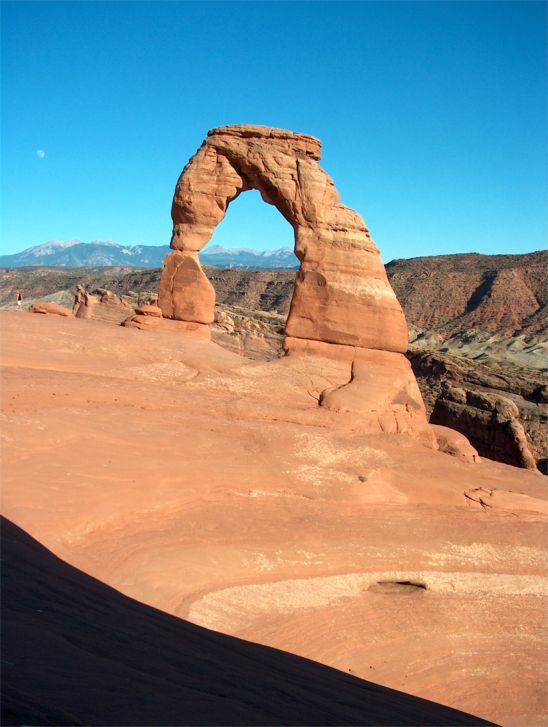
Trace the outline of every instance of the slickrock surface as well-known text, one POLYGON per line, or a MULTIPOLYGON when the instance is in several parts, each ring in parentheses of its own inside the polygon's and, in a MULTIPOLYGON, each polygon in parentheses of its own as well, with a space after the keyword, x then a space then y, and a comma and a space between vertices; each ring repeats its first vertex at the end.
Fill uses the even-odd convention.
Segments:
MULTIPOLYGON (((429 416, 433 410, 444 381, 470 392, 484 392, 510 399, 516 404, 530 451, 541 471, 547 473, 548 427, 548 398, 542 392, 548 383, 545 370, 548 353, 547 331, 541 324, 541 310, 533 316, 541 328, 533 335, 524 335, 521 327, 510 337, 504 328, 496 332, 481 330, 481 326, 492 327, 489 317, 479 321, 475 312, 479 307, 488 312, 482 300, 488 300, 490 287, 481 285, 482 276, 494 277, 509 269, 514 270, 542 302, 543 287, 539 282, 546 273, 545 253, 507 256, 458 255, 395 261, 387 266, 388 273, 410 321, 411 351, 409 355, 429 416), (449 286, 453 300, 461 301, 453 319, 447 317, 452 312, 442 306, 437 309, 435 301, 444 297, 449 286), (430 331, 417 328, 424 311, 437 310, 436 327, 430 331), (480 328, 467 330, 472 312, 480 328), (462 285, 469 297, 465 301, 455 288, 462 285), (451 321, 450 338, 444 331, 451 321)), ((211 330, 213 340, 228 349, 257 360, 277 358, 282 352, 283 330, 293 288, 294 273, 289 271, 224 270, 205 267, 204 271, 215 288, 217 317, 211 330), (223 324, 217 319, 225 315, 223 324)), ((159 280, 159 271, 138 271, 119 268, 70 270, 37 268, 6 270, 0 274, 0 301, 13 301, 13 293, 18 285, 33 298, 72 307, 74 296, 65 286, 80 282, 91 291, 107 287, 136 308, 152 297, 159 280)), ((509 447, 494 446, 501 438, 499 422, 482 414, 466 424, 477 448, 488 458, 503 457, 503 461, 520 466, 523 459, 509 456, 509 447)), ((511 287, 506 290, 505 305, 511 318, 519 309, 518 292, 511 287)), ((128 325, 149 329, 168 325, 154 322, 137 314, 128 325)), ((195 333, 208 338, 207 326, 180 323, 169 328, 193 329, 195 333)), ((447 422, 454 428, 462 427, 462 422, 446 407, 447 422)), ((520 326, 527 328, 529 319, 520 319, 520 326)))
MULTIPOLYGON (((317 406, 321 392, 348 384, 349 362, 341 359, 293 356, 268 363, 250 362, 209 342, 155 331, 148 332, 80 319, 2 312, 3 514, 64 560, 129 597, 196 624, 305 657, 362 679, 459 709, 508 727, 539 726, 546 723, 546 486, 539 475, 485 459, 472 464, 428 447, 411 437, 372 433, 367 415, 317 406)), ((110 669, 112 649, 130 659, 128 647, 101 640, 104 616, 91 635, 103 669, 110 669)), ((48 614, 39 599, 20 618, 38 619, 48 614)), ((64 676, 58 691, 44 691, 69 712, 69 703, 56 700, 70 680, 64 676)), ((131 642, 131 621, 120 636, 131 642)), ((35 659, 30 645, 22 667, 35 659)), ((130 618, 117 609, 116 618, 125 622, 130 618)), ((81 669, 96 670, 96 660, 81 669)), ((159 645, 173 637, 166 631, 159 645)))
POLYGON ((488 725, 478 718, 368 682, 302 658, 200 628, 128 598, 61 561, 9 521, 2 519, 2 725, 155 725, 393 725, 412 727, 419 725, 488 725))

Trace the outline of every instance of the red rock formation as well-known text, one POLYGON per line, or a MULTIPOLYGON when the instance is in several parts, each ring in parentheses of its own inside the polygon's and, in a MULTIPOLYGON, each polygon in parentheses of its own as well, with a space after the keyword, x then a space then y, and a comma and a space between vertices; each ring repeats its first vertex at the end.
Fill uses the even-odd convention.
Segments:
POLYGON ((437 399, 430 419, 433 424, 453 427, 467 436, 480 453, 495 454, 498 461, 504 462, 537 472, 537 465, 528 443, 523 426, 519 420, 519 411, 516 405, 511 399, 491 392, 473 391, 443 383, 441 395, 437 399))
POLYGON ((121 325, 125 327, 147 330, 165 331, 173 333, 182 334, 196 338, 209 341, 211 337, 211 332, 209 326, 200 323, 163 318, 161 309, 157 305, 148 304, 136 307, 135 314, 123 321, 121 325))
POLYGON ((532 497, 526 494, 517 492, 488 488, 480 487, 467 490, 464 494, 470 504, 476 503, 483 508, 493 508, 499 510, 504 510, 514 514, 522 512, 537 513, 544 515, 548 515, 548 503, 543 499, 532 497))
POLYGON ((161 318, 162 314, 161 310, 157 305, 149 304, 145 304, 135 309, 135 313, 138 315, 142 315, 156 317, 161 318))
POLYGON ((373 420, 377 430, 419 432, 426 435, 428 430, 424 406, 413 375, 403 355, 407 348, 407 327, 402 310, 389 284, 379 253, 360 215, 342 204, 332 181, 318 164, 321 148, 319 140, 307 135, 267 127, 239 125, 213 129, 184 169, 177 183, 172 208, 173 230, 171 245, 175 252, 166 257, 160 283, 159 304, 165 317, 194 323, 207 324, 213 321, 214 290, 201 269, 197 256, 225 214, 229 203, 246 190, 257 189, 265 202, 274 205, 293 227, 295 235, 295 252, 301 263, 287 321, 285 349, 287 353, 341 358, 349 363, 346 380, 338 382, 340 390, 327 392, 321 399, 322 404, 335 410, 352 411, 373 420))
POLYGON ((456 457, 467 462, 478 463, 481 461, 477 451, 470 443, 466 437, 457 431, 440 425, 431 425, 436 437, 439 449, 441 451, 456 457))
POLYGON ((114 323, 120 323, 125 320, 128 316, 134 312, 134 308, 124 300, 109 290, 100 288, 95 291, 97 295, 90 294, 78 286, 73 309, 74 315, 78 318, 97 320, 114 323))
POLYGON ((546 268, 548 264, 548 254, 544 251, 520 255, 482 255, 471 253, 391 261, 386 267, 388 277, 404 309, 408 321, 419 329, 441 333, 443 339, 458 333, 469 333, 473 328, 509 337, 517 332, 530 336, 545 332, 547 323, 547 303, 546 268))
POLYGON ((357 213, 341 204, 333 182, 317 163, 321 149, 320 142, 312 137, 283 130, 252 126, 230 126, 211 130, 202 146, 185 168, 177 184, 172 208, 173 228, 171 247, 178 252, 167 257, 162 275, 159 300, 165 317, 207 323, 213 319, 213 291, 204 282, 195 253, 204 246, 225 214, 229 203, 244 191, 257 188, 265 201, 276 206, 295 230, 295 251, 301 262, 287 325, 287 334, 292 337, 376 349, 403 352, 407 349, 407 331, 402 310, 389 284, 378 252, 361 217, 357 213), (190 284, 198 289, 191 292, 184 289, 190 284))
POLYGON ((522 453, 527 449, 536 461, 538 469, 547 474, 545 457, 548 450, 548 400, 544 383, 546 379, 544 372, 489 360, 475 360, 437 351, 420 351, 412 348, 408 354, 429 414, 433 416, 432 423, 436 421, 466 434, 482 456, 517 466, 531 467, 530 456, 522 453), (497 410, 492 404, 488 404, 486 398, 504 399, 508 403, 497 410), (523 427, 526 440, 522 438, 520 428, 523 427), (458 391, 458 395, 447 392, 458 391), (478 402, 486 401, 478 407, 478 402))
POLYGON ((72 315, 71 311, 64 307, 55 303, 39 301, 31 305, 29 309, 32 313, 46 314, 50 314, 57 315, 65 317, 71 317, 72 315))
POLYGON ((202 324, 184 321, 173 320, 146 315, 140 315, 138 314, 128 319, 121 324, 125 327, 136 328, 142 330, 149 330, 162 331, 189 336, 203 340, 209 341, 211 337, 211 333, 209 327, 202 324))
POLYGON ((213 323, 214 315, 215 291, 202 269, 196 253, 191 251, 174 252, 166 258, 160 283, 159 300, 163 315, 167 318, 205 324, 213 323))

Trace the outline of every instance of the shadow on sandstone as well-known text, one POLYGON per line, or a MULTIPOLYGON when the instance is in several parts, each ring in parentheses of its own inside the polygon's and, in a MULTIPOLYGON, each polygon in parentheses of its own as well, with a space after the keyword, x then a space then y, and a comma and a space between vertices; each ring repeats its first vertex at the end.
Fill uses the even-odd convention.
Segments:
POLYGON ((2 725, 370 725, 488 725, 483 719, 367 682, 303 658, 201 628, 133 600, 63 562, 9 520, 2 520, 2 698, 2 725))

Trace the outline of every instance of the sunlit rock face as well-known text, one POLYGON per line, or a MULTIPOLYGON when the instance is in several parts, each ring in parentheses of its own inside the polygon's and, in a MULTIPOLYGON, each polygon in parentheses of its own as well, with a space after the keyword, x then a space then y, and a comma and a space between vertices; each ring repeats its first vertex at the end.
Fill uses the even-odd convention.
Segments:
POLYGON ((203 281, 196 255, 210 239, 217 224, 224 218, 228 205, 243 191, 257 189, 266 203, 274 205, 293 227, 295 234, 295 251, 301 262, 286 331, 292 337, 403 353, 407 347, 407 332, 401 308, 389 284, 378 252, 361 217, 355 212, 342 204, 333 182, 320 166, 321 143, 311 136, 267 127, 240 125, 223 127, 210 131, 205 141, 186 166, 178 181, 172 206, 173 232, 171 246, 178 254, 176 263, 171 256, 166 261, 160 294, 160 303, 165 317, 207 323, 213 319, 213 295, 203 281), (190 270, 195 270, 192 295, 188 289, 190 270), (181 275, 181 262, 186 274, 181 275))
POLYGON ((286 325, 285 350, 287 354, 337 358, 348 362, 348 372, 338 386, 352 385, 337 393, 327 391, 319 403, 329 408, 371 418, 381 431, 427 432, 425 409, 413 375, 402 354, 407 350, 407 327, 402 309, 388 281, 379 253, 361 216, 342 204, 333 182, 318 163, 321 155, 321 141, 308 135, 260 126, 236 125, 213 129, 184 169, 177 183, 172 206, 173 232, 170 247, 175 251, 166 257, 160 283, 159 302, 164 317, 206 325, 213 320, 214 292, 201 269, 197 254, 210 239, 216 226, 224 217, 229 204, 243 191, 258 189, 264 201, 275 206, 294 228, 295 252, 301 263, 286 325))

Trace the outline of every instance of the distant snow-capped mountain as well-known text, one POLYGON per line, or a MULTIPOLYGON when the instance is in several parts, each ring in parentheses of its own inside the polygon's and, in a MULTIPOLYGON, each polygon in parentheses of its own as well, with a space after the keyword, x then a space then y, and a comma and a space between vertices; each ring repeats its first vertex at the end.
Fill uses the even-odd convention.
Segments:
MULTIPOLYGON (((140 245, 124 246, 111 241, 94 241, 85 243, 77 240, 59 241, 53 240, 27 249, 17 254, 0 256, 0 267, 10 268, 31 266, 64 267, 101 267, 112 266, 157 268, 162 266, 164 256, 170 252, 169 246, 140 245)), ((290 247, 283 247, 276 250, 261 251, 248 248, 236 248, 228 249, 218 245, 213 245, 200 253, 200 259, 203 264, 224 268, 297 268, 299 263, 290 247)))
POLYGON ((56 267, 113 266, 146 267, 161 267, 164 255, 169 251, 168 245, 160 247, 151 245, 123 246, 111 241, 94 241, 86 243, 76 240, 67 241, 50 241, 43 244, 29 248, 17 254, 0 256, 0 266, 7 267, 40 266, 56 267))
MULTIPOLYGON (((75 239, 73 240, 62 241, 52 240, 47 242, 27 249, 16 255, 21 260, 27 260, 32 261, 37 258, 43 258, 48 256, 57 254, 75 245, 81 244, 80 240, 75 239)), ((4 256, 8 258, 13 256, 4 256)), ((33 264, 31 261, 29 264, 33 264)))
POLYGON ((214 245, 204 249, 199 255, 202 264, 225 268, 296 268, 300 265, 291 248, 285 247, 274 250, 261 251, 250 248, 232 248, 228 249, 218 245, 214 245))

